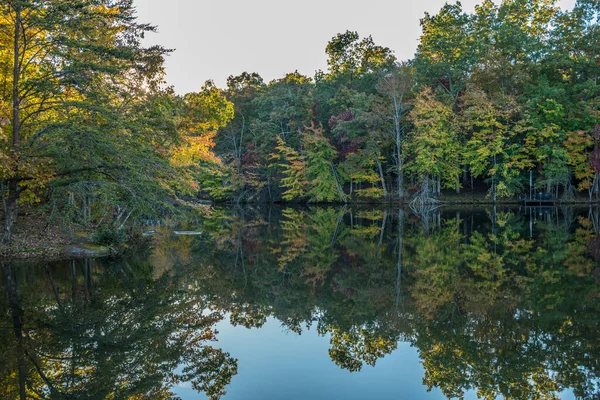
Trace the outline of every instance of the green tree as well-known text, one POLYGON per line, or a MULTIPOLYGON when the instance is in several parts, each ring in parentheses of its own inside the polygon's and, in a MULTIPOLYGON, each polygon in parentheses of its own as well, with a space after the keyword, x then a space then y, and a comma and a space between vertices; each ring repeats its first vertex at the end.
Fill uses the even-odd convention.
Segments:
MULTIPOLYGON (((3 73, 2 113, 11 110, 10 115, 3 115, 9 122, 2 130, 3 138, 0 151, 3 166, 0 177, 7 188, 2 244, 10 241, 20 199, 24 201, 36 200, 34 191, 59 176, 119 169, 124 166, 89 163, 73 164, 66 170, 57 170, 52 164, 53 158, 61 155, 49 154, 45 151, 58 135, 65 134, 61 122, 56 120, 57 115, 68 117, 69 124, 78 119, 95 118, 96 125, 107 116, 107 108, 118 109, 118 98, 124 105, 145 85, 153 87, 162 70, 162 60, 167 50, 159 47, 143 48, 140 42, 144 34, 155 29, 150 25, 136 22, 133 0, 118 0, 99 3, 93 1, 73 0, 58 2, 10 0, 0 4, 0 33, 4 66, 3 73)), ((72 140, 85 140, 85 129, 68 129, 69 134, 80 133, 72 140)))
POLYGON ((361 40, 357 32, 353 31, 346 31, 335 36, 329 41, 326 49, 329 71, 332 76, 347 74, 351 81, 354 74, 358 77, 362 74, 372 72, 384 66, 391 66, 395 61, 392 51, 388 48, 376 45, 371 36, 366 37, 361 40))
POLYGON ((335 155, 336 157, 335 149, 323 135, 323 128, 312 125, 304 129, 302 136, 302 141, 306 156, 306 178, 308 182, 308 189, 307 194, 311 201, 317 202, 330 201, 342 201, 346 203, 347 199, 343 189, 343 182, 334 163, 335 155))
POLYGON ((410 133, 405 144, 405 149, 408 159, 406 168, 415 174, 421 182, 430 181, 435 182, 435 193, 440 193, 442 184, 446 187, 455 187, 460 173, 460 147, 454 114, 451 106, 437 99, 430 89, 424 88, 416 96, 409 118, 415 128, 410 133))
POLYGON ((288 200, 300 199, 306 196, 307 187, 306 174, 306 163, 305 158, 292 148, 286 146, 282 138, 278 136, 277 141, 276 152, 270 155, 274 165, 282 170, 283 177, 280 184, 285 189, 282 198, 288 200))
POLYGON ((468 139, 467 144, 466 159, 475 177, 483 176, 491 181, 491 193, 494 203, 498 196, 505 197, 519 192, 523 183, 519 180, 521 171, 520 164, 525 163, 526 157, 520 153, 528 151, 512 141, 517 132, 514 121, 517 106, 511 98, 501 97, 499 101, 494 101, 488 94, 476 88, 470 88, 465 97, 461 125, 468 139))
POLYGON ((403 149, 409 129, 408 124, 408 114, 410 110, 410 100, 412 96, 414 68, 408 64, 404 63, 396 67, 386 74, 381 77, 377 87, 380 96, 374 101, 374 105, 371 112, 376 116, 378 120, 374 128, 379 131, 383 137, 391 138, 393 145, 393 151, 394 169, 396 176, 397 196, 402 199, 405 195, 404 189, 405 181, 405 176, 404 165, 406 161, 403 149))
POLYGON ((471 28, 469 22, 469 16, 463 12, 461 2, 454 4, 445 4, 437 14, 433 15, 426 13, 420 22, 422 33, 415 58, 416 78, 421 84, 428 85, 445 93, 452 99, 453 103, 457 101, 459 93, 464 90, 467 82, 467 77, 474 62, 475 39, 471 34, 471 28))

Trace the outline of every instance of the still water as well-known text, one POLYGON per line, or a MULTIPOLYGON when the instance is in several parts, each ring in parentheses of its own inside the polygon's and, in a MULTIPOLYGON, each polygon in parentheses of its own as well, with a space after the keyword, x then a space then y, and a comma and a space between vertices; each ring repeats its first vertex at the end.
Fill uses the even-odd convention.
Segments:
POLYGON ((598 209, 530 209, 520 208, 419 210, 337 207, 231 209, 206 207, 179 224, 164 224, 146 245, 121 258, 43 263, 2 263, 0 297, 0 399, 37 398, 106 399, 206 399, 443 399, 447 398, 592 399, 600 397, 600 229, 598 209))

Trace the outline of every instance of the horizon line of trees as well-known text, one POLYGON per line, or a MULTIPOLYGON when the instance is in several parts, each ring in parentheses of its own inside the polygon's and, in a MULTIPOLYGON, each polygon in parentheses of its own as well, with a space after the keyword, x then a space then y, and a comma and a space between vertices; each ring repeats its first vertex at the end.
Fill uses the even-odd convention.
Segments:
POLYGON ((427 15, 420 21, 423 32, 414 60, 398 62, 390 49, 376 45, 371 37, 360 38, 357 32, 347 31, 332 38, 327 47, 328 72, 318 71, 313 78, 294 72, 266 84, 257 72, 230 76, 223 94, 235 106, 235 117, 215 135, 215 153, 220 157, 219 180, 206 179, 201 186, 210 197, 240 201, 280 201, 343 202, 355 200, 433 199, 445 188, 457 191, 485 187, 492 201, 526 194, 533 174, 536 189, 552 193, 556 198, 571 199, 581 191, 591 200, 599 191, 600 151, 599 86, 600 62, 597 26, 600 7, 597 1, 579 0, 571 11, 561 11, 554 0, 507 0, 498 5, 488 0, 475 7, 474 13, 466 13, 459 2, 445 5, 436 15, 427 15))

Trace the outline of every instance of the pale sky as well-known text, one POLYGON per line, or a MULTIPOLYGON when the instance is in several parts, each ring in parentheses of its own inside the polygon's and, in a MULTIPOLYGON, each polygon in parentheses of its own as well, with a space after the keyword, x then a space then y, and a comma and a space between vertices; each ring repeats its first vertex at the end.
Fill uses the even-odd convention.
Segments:
MULTIPOLYGON (((158 34, 150 34, 145 44, 159 44, 175 50, 166 61, 167 83, 174 86, 178 93, 198 91, 206 80, 213 79, 218 87, 225 87, 227 77, 246 71, 259 73, 267 82, 295 70, 312 77, 317 69, 326 69, 325 47, 332 37, 347 30, 357 31, 361 37, 372 35, 376 44, 391 48, 399 61, 413 58, 421 31, 419 23, 425 12, 436 13, 447 0, 421 0, 417 1, 397 0, 303 0, 299 1, 281 0, 135 0, 138 10, 139 21, 158 25, 158 34)), ((470 12, 481 0, 462 0, 463 8, 470 12)), ((576 0, 559 0, 560 5, 564 8, 571 8, 576 0)))

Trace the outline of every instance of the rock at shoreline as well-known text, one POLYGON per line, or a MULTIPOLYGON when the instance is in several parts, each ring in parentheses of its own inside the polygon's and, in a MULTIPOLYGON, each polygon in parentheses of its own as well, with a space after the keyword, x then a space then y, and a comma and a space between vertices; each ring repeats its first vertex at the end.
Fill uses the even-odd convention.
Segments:
POLYGON ((65 246, 63 249, 63 253, 65 256, 91 258, 108 256, 113 254, 113 250, 107 247, 86 243, 87 244, 71 245, 65 246))

